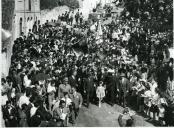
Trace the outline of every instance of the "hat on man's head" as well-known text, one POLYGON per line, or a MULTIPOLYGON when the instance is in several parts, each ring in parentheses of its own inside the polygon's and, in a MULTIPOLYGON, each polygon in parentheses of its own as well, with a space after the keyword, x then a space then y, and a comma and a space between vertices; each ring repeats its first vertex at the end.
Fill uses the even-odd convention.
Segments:
POLYGON ((125 107, 123 111, 123 113, 128 113, 129 112, 129 108, 127 107, 125 107))
POLYGON ((108 72, 109 73, 113 73, 116 72, 112 69, 109 69, 108 72))
POLYGON ((120 77, 125 77, 125 73, 122 72, 120 75, 120 77))
POLYGON ((168 59, 164 59, 163 63, 168 63, 170 61, 168 59))
POLYGON ((65 77, 64 80, 66 82, 68 82, 68 77, 65 77))
POLYGON ((140 75, 136 72, 133 74, 138 78, 140 78, 140 75))
POLYGON ((104 67, 104 71, 108 71, 107 67, 104 67))
POLYGON ((160 104, 166 104, 167 106, 167 102, 165 98, 160 98, 159 100, 160 104))
POLYGON ((140 79, 140 82, 148 82, 144 79, 140 79))

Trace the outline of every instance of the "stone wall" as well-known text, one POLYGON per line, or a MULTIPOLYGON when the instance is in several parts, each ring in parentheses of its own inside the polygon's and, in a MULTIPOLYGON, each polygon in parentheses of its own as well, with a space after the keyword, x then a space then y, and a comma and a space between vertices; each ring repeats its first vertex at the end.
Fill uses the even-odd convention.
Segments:
POLYGON ((2 60, 1 65, 1 72, 2 70, 1 74, 3 78, 3 75, 5 78, 8 74, 9 67, 10 65, 11 59, 12 49, 11 51, 13 44, 13 18, 14 12, 15 0, 4 0, 0 1, 2 2, 2 28, 9 31, 10 34, 11 32, 11 38, 7 39, 5 43, 6 52, 2 52, 1 50, 2 59, 1 57, 2 60))
POLYGON ((2 28, 3 28, 7 30, 12 31, 12 22, 14 11, 14 4, 15 4, 14 0, 3 0, 1 1, 2 3, 2 28))

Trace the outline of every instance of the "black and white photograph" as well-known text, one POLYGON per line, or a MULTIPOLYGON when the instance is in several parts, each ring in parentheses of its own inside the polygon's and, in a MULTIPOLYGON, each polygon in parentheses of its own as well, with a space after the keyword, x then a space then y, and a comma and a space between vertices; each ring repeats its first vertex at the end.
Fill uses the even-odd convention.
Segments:
POLYGON ((1 127, 100 127, 174 127, 174 79, 173 73, 174 69, 173 24, 173 0, 1 0, 1 51, 0 66, 1 76, 0 119, 1 127))

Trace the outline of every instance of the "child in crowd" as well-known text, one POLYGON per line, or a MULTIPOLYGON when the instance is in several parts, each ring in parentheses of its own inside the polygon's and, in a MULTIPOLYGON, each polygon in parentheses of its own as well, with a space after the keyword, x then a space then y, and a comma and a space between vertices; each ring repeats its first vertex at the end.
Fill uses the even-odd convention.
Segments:
POLYGON ((159 113, 158 114, 160 126, 164 126, 165 124, 165 119, 164 118, 166 110, 165 110, 168 105, 166 99, 164 98, 160 98, 158 102, 158 109, 159 113))
POLYGON ((141 94, 143 94, 145 89, 145 88, 142 81, 141 82, 140 80, 136 82, 135 86, 132 87, 132 88, 134 92, 134 94, 137 98, 137 102, 136 103, 138 107, 140 113, 141 112, 143 111, 143 107, 144 101, 143 103, 144 100, 143 99, 145 98, 141 97, 141 94))
POLYGON ((55 100, 55 94, 56 90, 55 86, 55 82, 51 81, 49 81, 47 88, 48 97, 49 111, 51 112, 52 111, 52 107, 55 101, 54 98, 55 100))
POLYGON ((158 108, 159 110, 158 116, 159 118, 159 122, 161 126, 164 126, 164 120, 165 108, 165 104, 160 104, 158 108))
POLYGON ((140 81, 140 87, 139 85, 137 92, 138 90, 138 97, 137 101, 138 99, 138 103, 139 109, 138 107, 139 111, 140 112, 144 112, 144 97, 141 95, 144 94, 145 86, 145 81, 141 80, 140 81))
POLYGON ((157 89, 156 88, 154 93, 152 93, 151 104, 152 104, 150 108, 150 112, 154 113, 153 114, 153 120, 156 120, 157 114, 159 112, 158 108, 157 104, 158 106, 159 94, 157 93, 157 89))
POLYGON ((64 96, 61 100, 65 101, 66 107, 69 107, 71 105, 72 101, 69 96, 67 92, 64 92, 64 96))
POLYGON ((101 81, 100 80, 99 85, 97 88, 96 92, 97 96, 99 99, 99 109, 101 107, 101 103, 103 99, 105 96, 105 88, 103 86, 103 82, 101 81))
POLYGON ((150 88, 151 87, 147 88, 147 89, 144 93, 144 100, 145 110, 145 114, 148 116, 150 116, 150 108, 152 104, 151 101, 152 94, 150 90, 149 91, 150 88))

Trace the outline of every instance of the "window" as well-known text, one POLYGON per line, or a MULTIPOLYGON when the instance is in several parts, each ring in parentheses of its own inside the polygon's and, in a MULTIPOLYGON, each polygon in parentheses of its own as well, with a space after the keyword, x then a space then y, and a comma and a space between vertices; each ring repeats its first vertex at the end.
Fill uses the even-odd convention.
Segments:
POLYGON ((22 23, 22 16, 20 19, 20 23, 22 23))
POLYGON ((20 18, 19 29, 21 35, 22 32, 22 18, 20 18))
POLYGON ((31 0, 29 0, 29 11, 31 11, 31 0))
POLYGON ((40 24, 40 20, 38 20, 38 24, 40 24))

